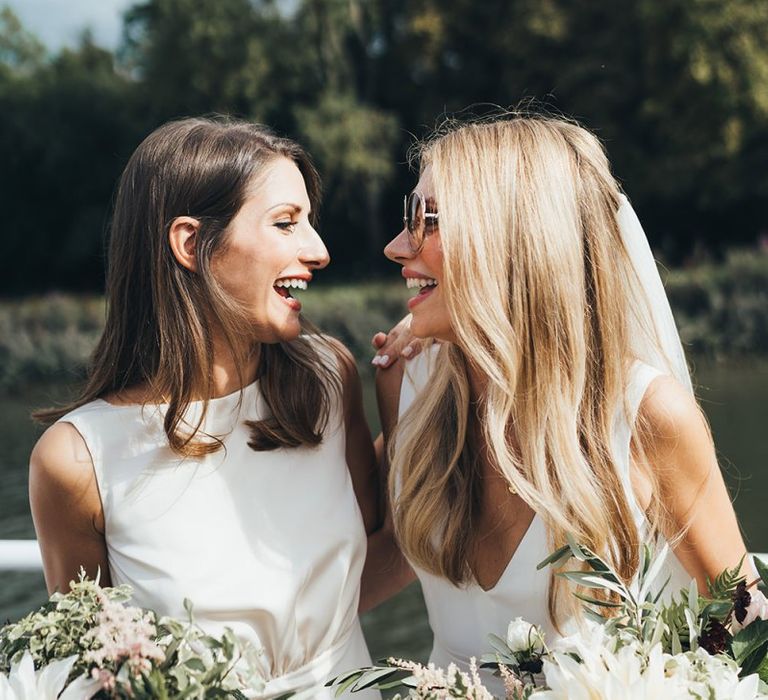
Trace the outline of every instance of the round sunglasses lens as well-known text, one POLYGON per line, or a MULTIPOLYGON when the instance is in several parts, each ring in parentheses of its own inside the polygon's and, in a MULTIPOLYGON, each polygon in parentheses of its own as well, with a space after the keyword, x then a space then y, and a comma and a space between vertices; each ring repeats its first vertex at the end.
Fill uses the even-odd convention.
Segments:
POLYGON ((410 234, 413 247, 417 247, 420 242, 423 235, 424 223, 422 204, 421 198, 415 193, 411 193, 408 198, 407 205, 407 223, 408 233, 410 234))

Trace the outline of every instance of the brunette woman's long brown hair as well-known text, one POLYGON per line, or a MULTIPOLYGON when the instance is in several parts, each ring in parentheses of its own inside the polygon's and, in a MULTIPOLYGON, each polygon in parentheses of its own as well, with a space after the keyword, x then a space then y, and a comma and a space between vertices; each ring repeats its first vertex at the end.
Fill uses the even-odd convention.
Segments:
POLYGON ((261 346, 250 340, 252 325, 245 310, 220 285, 211 272, 211 261, 227 244, 227 228, 243 204, 248 191, 276 157, 292 159, 303 175, 313 212, 317 211, 321 188, 318 175, 307 153, 293 141, 278 137, 264 126, 221 118, 189 118, 165 124, 148 136, 133 153, 119 181, 111 227, 107 271, 105 328, 91 358, 86 383, 79 397, 69 405, 38 411, 33 417, 48 424, 88 402, 141 385, 147 387, 147 403, 167 403, 163 425, 171 448, 180 455, 197 456, 218 450, 222 442, 214 436, 201 436, 200 431, 208 403, 213 394, 213 333, 220 333, 240 368, 254 352, 259 351, 260 389, 268 410, 266 419, 247 423, 251 431, 250 446, 256 451, 320 443, 339 384, 331 346, 303 335, 293 341, 261 346), (177 263, 168 240, 169 227, 177 216, 193 216, 200 224, 196 237, 197 269, 194 273, 177 263), (184 421, 191 401, 203 399, 203 408, 193 426, 184 421))

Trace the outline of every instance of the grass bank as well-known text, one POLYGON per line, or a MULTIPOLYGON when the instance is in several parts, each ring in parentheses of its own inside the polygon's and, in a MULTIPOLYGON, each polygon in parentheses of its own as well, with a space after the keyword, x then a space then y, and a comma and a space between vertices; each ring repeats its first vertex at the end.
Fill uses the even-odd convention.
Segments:
MULTIPOLYGON (((751 251, 739 251, 731 254, 724 262, 664 272, 669 297, 687 350, 697 360, 714 360, 738 357, 768 357, 768 254, 751 251)), ((81 377, 89 355, 101 331, 104 314, 104 303, 101 297, 52 294, 47 296, 0 302, 0 390, 11 391, 39 382, 71 382, 81 377)), ((371 357, 370 338, 375 331, 388 328, 403 315, 408 292, 400 281, 323 286, 315 284, 302 298, 306 315, 320 328, 344 341, 361 363, 371 357)))

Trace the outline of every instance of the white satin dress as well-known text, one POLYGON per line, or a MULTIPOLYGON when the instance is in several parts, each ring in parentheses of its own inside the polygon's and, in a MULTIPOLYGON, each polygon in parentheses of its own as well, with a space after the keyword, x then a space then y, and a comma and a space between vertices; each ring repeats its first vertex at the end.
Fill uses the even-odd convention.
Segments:
MULTIPOLYGON (((345 457, 345 429, 339 404, 334 406, 321 446, 257 452, 248 447, 249 431, 242 421, 264 417, 266 408, 256 381, 239 392, 210 401, 203 428, 206 432, 223 438, 224 448, 204 458, 180 459, 168 446, 163 427, 164 406, 116 406, 99 399, 77 409, 60 419, 75 426, 90 451, 103 507, 110 574, 114 585, 131 584, 134 604, 184 619, 183 599, 190 598, 197 623, 214 635, 228 626, 242 639, 261 651, 260 670, 267 682, 265 691, 254 697, 269 698, 313 687, 346 670, 371 664, 357 615, 360 577, 366 554, 366 535, 345 457)), ((319 687, 312 698, 333 698, 332 690, 319 687)), ((381 697, 375 690, 351 696, 371 700, 381 697)), ((200 413, 201 403, 190 406, 189 423, 200 413)))
MULTIPOLYGON (((453 663, 466 670, 471 657, 479 658, 492 650, 487 636, 492 633, 505 638, 509 622, 518 616, 543 628, 546 640, 552 641, 558 637, 549 618, 547 602, 548 585, 550 573, 548 567, 537 571, 536 566, 550 554, 545 522, 536 515, 497 583, 487 591, 474 582, 458 587, 447 580, 427 572, 412 564, 421 584, 434 639, 430 661, 443 668, 453 663)), ((634 495, 629 479, 631 426, 623 411, 614 424, 613 444, 622 482, 641 535, 647 528, 646 518, 634 495)), ((400 417, 418 398, 418 394, 426 385, 439 350, 436 345, 407 363, 400 394, 399 413, 400 417)), ((661 372, 647 365, 635 364, 628 392, 628 402, 633 422, 645 390, 661 372)), ((671 579, 665 592, 675 592, 690 583, 690 578, 674 555, 670 554, 667 560, 667 573, 660 577, 662 581, 669 575, 671 579)), ((497 697, 504 697, 503 683, 484 669, 480 675, 487 688, 497 697)))

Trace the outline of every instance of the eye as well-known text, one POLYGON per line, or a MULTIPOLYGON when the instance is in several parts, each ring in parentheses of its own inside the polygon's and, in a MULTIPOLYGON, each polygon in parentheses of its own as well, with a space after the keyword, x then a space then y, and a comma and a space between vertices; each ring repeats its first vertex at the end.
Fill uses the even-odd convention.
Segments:
POLYGON ((274 223, 274 226, 285 232, 290 233, 294 233, 295 229, 299 222, 290 220, 288 221, 279 221, 274 223))

